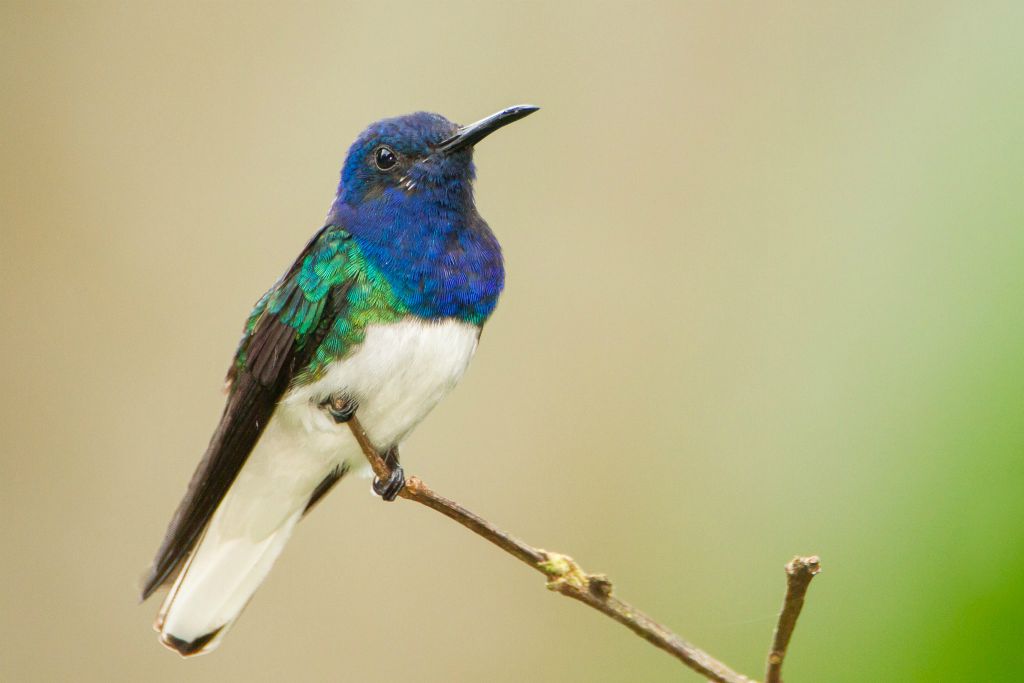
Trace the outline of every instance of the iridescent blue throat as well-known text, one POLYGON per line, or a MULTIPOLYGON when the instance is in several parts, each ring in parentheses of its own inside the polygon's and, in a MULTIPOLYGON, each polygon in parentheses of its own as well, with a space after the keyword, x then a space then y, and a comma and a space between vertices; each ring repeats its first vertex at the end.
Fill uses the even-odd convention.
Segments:
POLYGON ((452 177, 449 182, 408 191, 403 187, 388 187, 374 197, 365 197, 356 205, 348 204, 340 195, 332 207, 328 220, 351 233, 366 258, 386 276, 397 296, 413 314, 426 318, 452 317, 481 326, 494 309, 504 284, 504 268, 500 247, 492 232, 475 208, 470 183, 452 177))

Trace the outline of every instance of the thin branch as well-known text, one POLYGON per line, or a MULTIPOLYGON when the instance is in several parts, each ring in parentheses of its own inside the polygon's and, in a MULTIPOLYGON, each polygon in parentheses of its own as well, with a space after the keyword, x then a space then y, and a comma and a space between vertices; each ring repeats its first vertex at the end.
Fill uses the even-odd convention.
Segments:
POLYGON ((765 679, 765 683, 782 683, 781 672, 782 666, 797 619, 802 609, 810 582, 821 570, 819 557, 815 556, 808 557, 796 557, 786 565, 787 587, 782 610, 774 633, 772 646, 769 653, 765 679))
MULTIPOLYGON (((533 547, 510 535, 455 502, 437 494, 417 477, 408 477, 404 488, 399 495, 403 498, 422 504, 454 520, 517 558, 546 577, 548 589, 581 602, 612 618, 655 646, 667 652, 704 677, 718 683, 754 683, 750 678, 736 672, 627 603, 612 596, 612 582, 603 574, 587 574, 571 557, 533 547)), ((391 470, 370 440, 357 418, 352 416, 349 425, 376 476, 384 482, 388 479, 391 470)), ((786 635, 786 642, 792 630, 792 622, 786 635)), ((799 599, 802 604, 806 583, 799 599)), ((792 592, 793 583, 791 575, 790 588, 792 592)))

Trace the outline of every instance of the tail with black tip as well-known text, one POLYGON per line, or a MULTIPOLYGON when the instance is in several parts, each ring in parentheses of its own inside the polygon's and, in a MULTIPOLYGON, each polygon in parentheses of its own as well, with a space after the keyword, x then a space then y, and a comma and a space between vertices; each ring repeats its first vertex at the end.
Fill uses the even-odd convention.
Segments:
POLYGON ((291 514, 276 530, 264 537, 254 538, 244 534, 226 534, 218 514, 181 571, 164 602, 155 624, 162 644, 186 657, 204 654, 216 648, 268 574, 302 514, 302 509, 291 514))

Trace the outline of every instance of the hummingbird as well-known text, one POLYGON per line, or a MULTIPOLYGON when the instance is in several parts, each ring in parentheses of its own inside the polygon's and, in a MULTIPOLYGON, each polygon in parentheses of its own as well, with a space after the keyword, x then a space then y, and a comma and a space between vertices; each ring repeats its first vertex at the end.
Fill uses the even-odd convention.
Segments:
POLYGON ((405 484, 398 446, 462 377, 477 347, 483 325, 494 310, 505 283, 501 246, 475 206, 473 148, 489 134, 538 110, 536 106, 519 104, 462 127, 437 114, 421 112, 375 122, 359 135, 346 154, 336 195, 325 221, 285 273, 253 306, 227 375, 227 398, 222 417, 173 517, 142 588, 143 601, 165 584, 172 584, 154 623, 163 644, 184 656, 203 654, 217 647, 270 570, 299 521, 351 469, 366 461, 347 422, 357 415, 370 440, 392 468, 388 480, 373 479, 373 492, 392 502, 405 484))

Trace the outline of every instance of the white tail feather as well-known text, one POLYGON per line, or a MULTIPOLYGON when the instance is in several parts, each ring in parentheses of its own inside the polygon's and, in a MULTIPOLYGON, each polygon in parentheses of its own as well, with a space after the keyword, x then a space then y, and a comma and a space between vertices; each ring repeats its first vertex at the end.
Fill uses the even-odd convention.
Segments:
POLYGON ((164 644, 185 656, 202 654, 215 648, 266 577, 293 531, 317 485, 338 465, 336 436, 332 433, 328 444, 334 448, 316 450, 317 442, 298 420, 281 419, 277 412, 211 519, 206 530, 180 572, 163 604, 155 625, 164 644))
POLYGON ((279 527, 267 536, 257 539, 246 536, 229 536, 224 533, 220 510, 214 517, 208 530, 187 562, 163 604, 157 623, 163 643, 185 656, 203 654, 215 648, 266 577, 301 516, 301 508, 285 519, 279 527))

